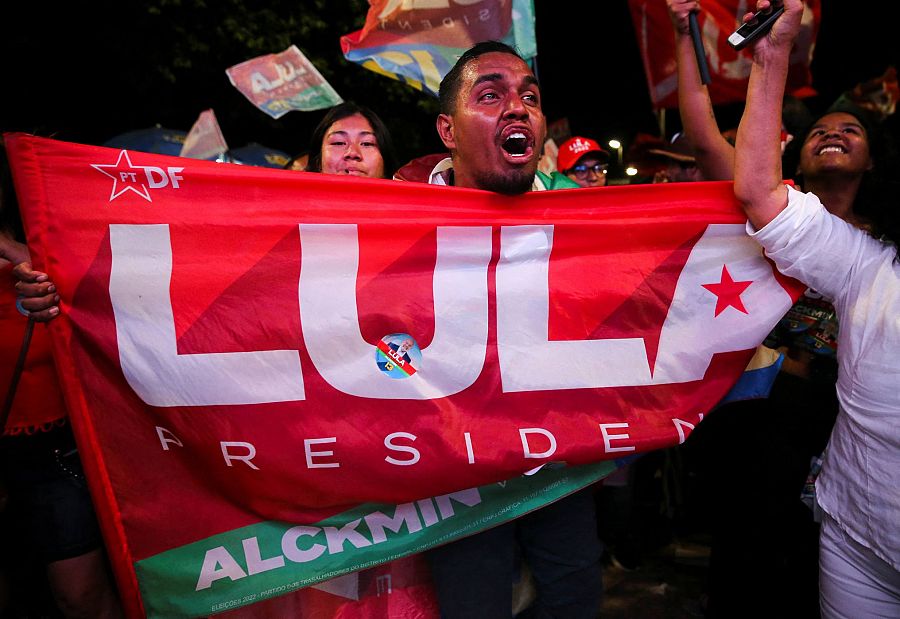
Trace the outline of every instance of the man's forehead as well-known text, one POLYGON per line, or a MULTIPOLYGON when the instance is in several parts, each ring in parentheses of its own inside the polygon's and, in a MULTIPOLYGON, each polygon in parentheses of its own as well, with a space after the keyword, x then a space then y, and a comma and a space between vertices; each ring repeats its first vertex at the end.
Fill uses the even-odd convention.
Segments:
POLYGON ((515 55, 499 52, 490 52, 478 57, 467 65, 465 71, 465 81, 471 86, 484 81, 509 81, 515 84, 522 82, 538 84, 535 76, 525 61, 515 55))

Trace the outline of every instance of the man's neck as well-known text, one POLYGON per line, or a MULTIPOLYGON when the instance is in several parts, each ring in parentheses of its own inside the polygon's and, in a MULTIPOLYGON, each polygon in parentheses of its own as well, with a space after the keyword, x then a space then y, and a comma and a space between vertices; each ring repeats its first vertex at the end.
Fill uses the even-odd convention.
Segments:
POLYGON ((459 166, 460 162, 458 158, 451 156, 453 166, 449 171, 448 184, 458 187, 480 189, 485 189, 479 185, 474 175, 467 174, 465 166, 459 166))

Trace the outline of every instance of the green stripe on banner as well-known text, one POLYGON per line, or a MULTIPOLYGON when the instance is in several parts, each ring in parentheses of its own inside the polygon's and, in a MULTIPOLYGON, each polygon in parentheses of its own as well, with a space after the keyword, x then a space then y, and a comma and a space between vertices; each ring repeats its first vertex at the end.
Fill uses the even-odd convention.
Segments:
POLYGON ((135 563, 136 571, 148 617, 203 616, 251 604, 354 571, 370 567, 431 548, 512 520, 599 480, 616 469, 612 461, 577 467, 545 468, 533 475, 517 477, 502 484, 494 484, 400 505, 366 504, 316 523, 302 526, 270 521, 243 527, 164 552, 135 563))

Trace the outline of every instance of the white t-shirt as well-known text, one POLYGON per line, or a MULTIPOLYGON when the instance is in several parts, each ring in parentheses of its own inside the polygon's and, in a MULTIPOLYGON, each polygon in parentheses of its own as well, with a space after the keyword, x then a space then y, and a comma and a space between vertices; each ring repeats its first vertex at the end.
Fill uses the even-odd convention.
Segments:
POLYGON ((839 371, 837 389, 840 411, 827 448, 825 463, 817 482, 817 497, 822 508, 853 538, 900 571, 900 265, 895 261, 896 247, 877 240, 826 211, 814 194, 805 194, 789 187, 789 205, 770 223, 757 232, 748 223, 748 232, 761 244, 780 271, 807 284, 833 301, 839 318, 838 353, 839 371))

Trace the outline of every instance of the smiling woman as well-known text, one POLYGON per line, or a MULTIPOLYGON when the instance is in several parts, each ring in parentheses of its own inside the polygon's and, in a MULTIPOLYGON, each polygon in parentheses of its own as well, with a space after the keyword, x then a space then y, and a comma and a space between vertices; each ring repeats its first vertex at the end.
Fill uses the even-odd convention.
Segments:
POLYGON ((322 120, 312 134, 310 146, 308 171, 375 178, 389 178, 396 167, 390 135, 386 127, 379 117, 369 109, 350 102, 346 102, 333 107, 322 120))
MULTIPOLYGON (((894 146, 889 135, 868 111, 848 102, 839 101, 818 118, 802 133, 802 137, 791 142, 785 152, 783 165, 785 173, 794 177, 804 189, 817 194, 829 211, 857 226, 866 227, 878 219, 878 213, 872 213, 865 198, 869 185, 877 185, 892 177, 897 165, 894 146)), ((878 209, 884 209, 886 205, 880 204, 878 209)))

